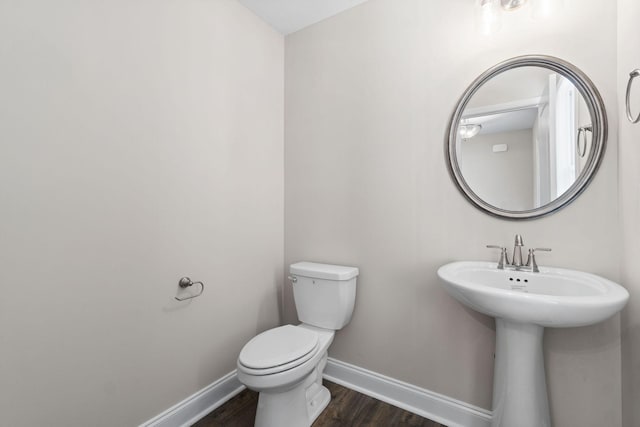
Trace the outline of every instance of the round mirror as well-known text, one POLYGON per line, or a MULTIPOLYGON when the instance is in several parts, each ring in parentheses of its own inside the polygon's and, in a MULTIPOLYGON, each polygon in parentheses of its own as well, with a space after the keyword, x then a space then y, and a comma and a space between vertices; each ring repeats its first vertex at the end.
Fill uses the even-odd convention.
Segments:
POLYGON ((598 91, 588 77, 573 65, 556 58, 545 56, 523 56, 506 61, 488 70, 475 80, 462 96, 450 121, 447 143, 447 154, 449 169, 454 180, 467 199, 487 213, 509 219, 528 219, 547 215, 564 207, 578 196, 591 181, 603 157, 607 136, 607 121, 604 105, 598 91))

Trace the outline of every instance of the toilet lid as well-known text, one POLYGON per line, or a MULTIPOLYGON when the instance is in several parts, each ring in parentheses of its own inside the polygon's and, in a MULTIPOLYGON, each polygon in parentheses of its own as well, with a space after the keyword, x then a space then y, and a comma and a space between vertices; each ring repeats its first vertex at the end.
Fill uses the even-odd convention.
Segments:
POLYGON ((287 325, 276 328, 264 332, 256 336, 245 345, 239 356, 239 362, 246 367, 254 369, 266 369, 271 368, 291 362, 304 357, 317 348, 318 344, 318 335, 313 331, 291 325, 287 325))

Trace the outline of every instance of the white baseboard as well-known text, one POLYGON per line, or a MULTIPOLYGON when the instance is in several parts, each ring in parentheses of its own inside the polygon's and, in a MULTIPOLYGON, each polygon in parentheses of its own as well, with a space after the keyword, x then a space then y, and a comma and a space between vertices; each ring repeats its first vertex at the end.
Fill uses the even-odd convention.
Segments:
MULTIPOLYGON (((451 427, 491 427, 491 412, 437 393, 331 358, 329 358, 323 378, 421 416, 451 427)), ((150 420, 144 423, 139 427, 189 427, 245 389, 237 378, 236 370, 225 376, 150 420)))
POLYGON ((212 411, 220 406, 245 389, 245 386, 240 383, 235 370, 189 397, 163 412, 163 413, 140 425, 140 427, 189 427, 212 411))
POLYGON ((421 416, 451 427, 490 427, 492 415, 490 411, 468 404, 446 396, 406 383, 382 375, 335 359, 329 358, 323 377, 328 380, 421 416))

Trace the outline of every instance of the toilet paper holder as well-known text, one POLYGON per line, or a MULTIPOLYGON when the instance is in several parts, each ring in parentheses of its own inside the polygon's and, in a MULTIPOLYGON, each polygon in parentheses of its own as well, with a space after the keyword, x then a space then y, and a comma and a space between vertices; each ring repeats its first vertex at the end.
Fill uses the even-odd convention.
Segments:
POLYGON ((192 286, 196 284, 200 284, 200 292, 194 295, 188 296, 189 297, 180 298, 176 296, 175 299, 178 301, 184 301, 195 298, 201 296, 204 291, 204 284, 200 281, 194 282, 188 277, 183 277, 179 280, 178 284, 181 289, 185 289, 192 286))

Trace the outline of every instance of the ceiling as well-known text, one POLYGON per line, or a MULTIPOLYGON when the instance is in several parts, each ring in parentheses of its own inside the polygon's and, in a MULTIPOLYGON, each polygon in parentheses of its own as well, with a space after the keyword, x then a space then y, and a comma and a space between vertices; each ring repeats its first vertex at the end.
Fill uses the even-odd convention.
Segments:
POLYGON ((536 119, 538 115, 538 107, 534 107, 526 109, 490 114, 470 119, 469 123, 479 124, 483 127, 479 133, 484 135, 488 134, 510 132, 524 130, 530 130, 534 127, 536 119))
POLYGON ((281 33, 286 35, 294 32, 351 8, 359 4, 363 3, 368 0, 238 0, 281 33))

